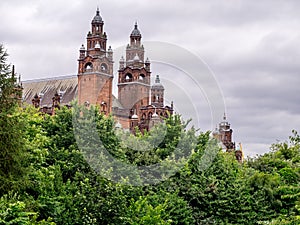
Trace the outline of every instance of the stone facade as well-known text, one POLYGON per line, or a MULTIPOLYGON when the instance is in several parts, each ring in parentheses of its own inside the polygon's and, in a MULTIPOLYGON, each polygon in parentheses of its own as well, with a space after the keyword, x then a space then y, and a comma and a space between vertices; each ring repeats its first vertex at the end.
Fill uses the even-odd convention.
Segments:
MULTIPOLYGON (((125 57, 121 57, 119 62, 118 79, 118 99, 112 94, 113 74, 113 52, 110 46, 107 49, 107 35, 104 29, 104 22, 100 14, 99 9, 97 9, 96 14, 92 20, 91 25, 91 31, 87 33, 86 42, 86 48, 83 44, 79 50, 78 69, 78 74, 71 76, 63 76, 45 79, 27 81, 23 82, 23 101, 33 105, 38 108, 43 112, 51 115, 55 114, 55 109, 64 106, 71 107, 71 100, 78 99, 79 104, 87 106, 91 105, 98 105, 102 113, 107 115, 112 114, 115 118, 116 122, 116 126, 126 129, 134 133, 136 126, 143 132, 173 114, 173 103, 169 106, 164 106, 164 87, 160 82, 159 75, 156 75, 155 83, 151 85, 151 62, 147 57, 145 61, 145 51, 142 41, 142 36, 136 22, 129 38, 129 43, 126 48, 125 57)), ((223 148, 228 152, 234 151, 236 158, 239 162, 243 162, 243 154, 241 144, 237 145, 232 140, 232 130, 224 115, 223 121, 219 125, 213 133, 213 136, 223 144, 223 148)))
POLYGON ((80 50, 78 62, 78 100, 79 104, 91 105, 99 105, 102 112, 108 115, 111 113, 112 103, 112 92, 113 70, 113 53, 111 47, 106 50, 107 40, 107 36, 103 29, 104 23, 100 15, 99 9, 97 9, 96 14, 91 23, 91 31, 87 35, 87 48, 86 50, 83 44, 80 50))
POLYGON ((158 74, 155 84, 151 86, 151 74, 150 61, 147 57, 146 61, 144 55, 145 51, 141 41, 142 37, 136 22, 130 36, 130 42, 127 46, 126 51, 126 60, 122 56, 119 62, 118 79, 118 93, 119 101, 122 107, 113 107, 113 113, 117 118, 125 129, 129 129, 133 131, 137 125, 141 131, 148 130, 154 125, 154 121, 160 120, 167 117, 173 113, 173 108, 168 106, 164 106, 163 98, 164 87, 160 84, 158 74), (161 97, 158 105, 158 102, 150 100, 150 96, 154 94, 161 97), (157 116, 159 118, 153 118, 157 116))
POLYGON ((156 123, 173 114, 173 106, 164 106, 164 88, 160 82, 158 74, 154 85, 151 85, 151 77, 150 60, 144 57, 145 51, 141 41, 142 37, 136 22, 130 36, 130 42, 126 49, 126 58, 122 57, 119 62, 118 79, 118 99, 112 94, 113 82, 113 52, 110 46, 107 49, 107 35, 104 29, 104 22, 98 8, 91 22, 91 31, 88 32, 86 39, 86 46, 82 45, 79 51, 78 68, 78 72, 77 76, 62 77, 28 81, 24 82, 23 100, 29 104, 32 104, 46 113, 51 114, 55 114, 55 108, 59 108, 63 106, 71 107, 70 102, 75 99, 78 99, 79 104, 87 106, 92 105, 98 105, 102 113, 107 115, 112 114, 118 123, 125 129, 134 131, 136 126, 142 131, 147 130, 156 123))

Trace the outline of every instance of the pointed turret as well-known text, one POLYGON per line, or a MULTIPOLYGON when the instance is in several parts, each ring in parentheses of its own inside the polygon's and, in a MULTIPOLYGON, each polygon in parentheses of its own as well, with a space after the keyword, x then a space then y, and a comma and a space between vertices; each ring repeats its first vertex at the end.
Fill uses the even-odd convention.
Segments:
POLYGON ((160 82, 160 80, 159 75, 157 75, 154 83, 151 88, 151 104, 157 107, 163 107, 164 103, 164 87, 160 82))
POLYGON ((33 98, 32 101, 32 103, 35 108, 39 108, 40 106, 40 99, 41 101, 40 95, 39 97, 37 93, 36 93, 33 98))

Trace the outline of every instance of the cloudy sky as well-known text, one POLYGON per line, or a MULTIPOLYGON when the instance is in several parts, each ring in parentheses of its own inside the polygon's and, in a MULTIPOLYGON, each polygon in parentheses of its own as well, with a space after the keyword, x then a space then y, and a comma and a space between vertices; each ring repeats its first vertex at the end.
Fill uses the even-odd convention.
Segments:
MULTIPOLYGON (((159 41, 174 44, 181 47, 198 56, 212 71, 225 99, 227 117, 234 131, 233 137, 236 142, 242 142, 244 150, 247 155, 254 155, 268 151, 271 143, 286 140, 292 129, 300 130, 300 95, 299 91, 300 79, 300 1, 296 0, 176 0, 120 0, 42 0, 11 0, 0 2, 0 43, 4 44, 10 54, 9 61, 16 65, 17 72, 21 74, 23 80, 76 74, 78 51, 81 44, 85 42, 85 37, 90 28, 90 23, 98 5, 105 24, 105 30, 108 34, 109 44, 116 48, 127 43, 134 22, 138 21, 144 41, 159 41)), ((166 99, 173 99, 178 108, 186 102, 176 98, 173 89, 179 86, 169 84, 166 99)), ((169 78, 174 72, 171 68, 163 68, 164 72, 160 73, 163 81, 173 80, 175 83, 177 78, 169 78)), ((189 93, 189 87, 184 86, 185 93, 194 101, 198 98, 194 92, 189 93)), ((203 124, 202 130, 211 129, 207 124, 203 124)), ((203 99, 200 93, 198 99, 201 103, 203 99)), ((196 110, 198 114, 207 114, 196 110)))

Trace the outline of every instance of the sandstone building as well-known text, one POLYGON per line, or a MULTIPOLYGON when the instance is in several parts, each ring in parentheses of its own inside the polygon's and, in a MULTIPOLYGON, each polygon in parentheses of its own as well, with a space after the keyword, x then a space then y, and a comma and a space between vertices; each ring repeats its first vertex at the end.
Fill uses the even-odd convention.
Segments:
POLYGON ((99 106, 102 113, 114 115, 124 129, 134 130, 137 125, 142 130, 148 130, 150 127, 163 118, 173 114, 173 106, 164 106, 164 87, 160 82, 159 75, 156 76, 155 83, 151 86, 151 64, 148 58, 145 59, 145 50, 142 44, 142 36, 136 23, 130 35, 130 41, 126 49, 126 55, 120 59, 119 63, 118 78, 118 100, 112 93, 112 88, 114 76, 113 65, 113 53, 112 48, 107 46, 107 35, 104 29, 104 22, 100 14, 99 9, 97 9, 96 14, 91 22, 91 31, 88 32, 86 39, 86 46, 82 45, 79 51, 78 68, 78 74, 73 76, 64 76, 46 79, 39 79, 23 82, 23 97, 24 101, 35 106, 45 113, 54 114, 56 108, 63 106, 71 107, 71 100, 78 99, 79 104, 89 106, 90 104, 99 106))
MULTIPOLYGON (((114 75, 113 66, 114 65, 112 48, 107 45, 107 35, 104 29, 104 22, 100 14, 98 8, 91 22, 91 31, 88 32, 86 39, 86 46, 82 45, 79 51, 78 66, 78 75, 54 77, 47 79, 37 79, 23 82, 23 100, 29 104, 33 104, 36 108, 40 108, 43 113, 54 114, 56 108, 63 106, 71 107, 71 102, 77 98, 79 104, 87 106, 92 105, 98 105, 102 113, 107 115, 112 114, 120 126, 134 133, 135 127, 139 127, 140 131, 148 130, 154 125, 173 113, 173 103, 169 106, 164 106, 164 87, 160 82, 159 74, 155 78, 155 83, 151 85, 151 63, 149 59, 145 57, 145 51, 142 41, 142 36, 136 23, 130 35, 125 54, 119 61, 118 78, 118 99, 112 93, 114 75)), ((242 162, 242 149, 236 150, 235 142, 232 142, 232 130, 224 115, 224 120, 220 123, 213 136, 222 142, 225 147, 226 151, 235 151, 237 160, 242 162)))

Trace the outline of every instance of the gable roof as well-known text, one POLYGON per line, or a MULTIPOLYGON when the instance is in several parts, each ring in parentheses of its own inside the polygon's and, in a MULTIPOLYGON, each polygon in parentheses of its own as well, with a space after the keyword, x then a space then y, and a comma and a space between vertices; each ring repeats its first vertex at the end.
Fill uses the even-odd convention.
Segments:
POLYGON ((44 106, 51 107, 52 105, 52 99, 56 93, 61 94, 61 105, 69 105, 71 101, 77 97, 78 86, 77 75, 72 75, 70 76, 64 76, 42 79, 38 79, 23 81, 23 101, 29 104, 32 104, 32 100, 35 94, 39 95, 41 98, 40 106, 44 106))
MULTIPOLYGON (((60 105, 70 105, 71 101, 77 98, 78 90, 78 82, 77 75, 71 75, 69 76, 63 76, 50 78, 40 79, 35 79, 31 80, 23 81, 23 101, 29 104, 32 104, 32 100, 35 94, 41 97, 40 107, 46 106, 51 107, 52 105, 52 99, 56 93, 61 94, 61 100, 60 105)), ((117 98, 113 94, 112 107, 123 109, 123 107, 117 98)))

